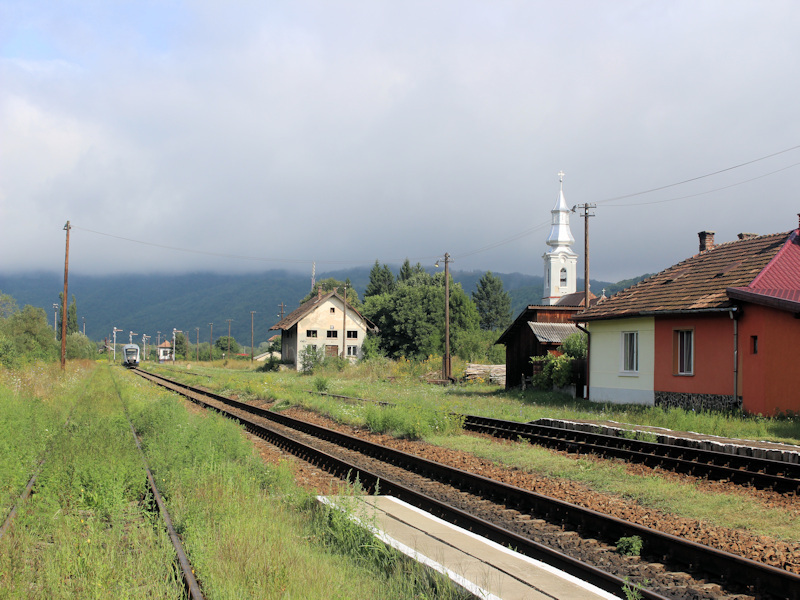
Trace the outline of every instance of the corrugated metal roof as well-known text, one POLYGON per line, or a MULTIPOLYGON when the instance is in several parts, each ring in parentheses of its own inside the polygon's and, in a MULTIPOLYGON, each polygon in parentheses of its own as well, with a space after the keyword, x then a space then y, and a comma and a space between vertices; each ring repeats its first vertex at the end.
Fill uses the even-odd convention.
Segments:
POLYGON ((571 323, 552 323, 528 322, 528 325, 540 343, 546 343, 561 344, 569 335, 580 332, 576 325, 571 323))

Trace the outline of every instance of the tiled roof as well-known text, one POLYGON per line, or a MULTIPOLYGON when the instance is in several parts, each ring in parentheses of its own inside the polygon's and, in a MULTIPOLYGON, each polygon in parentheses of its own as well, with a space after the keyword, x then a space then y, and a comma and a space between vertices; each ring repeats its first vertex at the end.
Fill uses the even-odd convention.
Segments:
POLYGON ((528 322, 529 326, 540 343, 550 343, 561 344, 570 335, 574 333, 579 333, 579 329, 575 324, 569 323, 550 323, 528 322))
MULTIPOLYGON (((273 325, 269 330, 288 330, 303 318, 314 310, 320 305, 329 299, 335 296, 339 301, 343 303, 343 298, 334 291, 330 291, 320 296, 316 295, 286 316, 275 325, 273 325)), ((368 328, 374 329, 374 325, 348 303, 347 304, 347 312, 356 314, 366 322, 368 328)))
POLYGON ((656 312, 674 312, 725 309, 733 304, 726 292, 727 288, 748 286, 778 253, 786 242, 790 232, 786 232, 743 239, 718 245, 683 261, 628 288, 574 316, 573 320, 590 320, 636 316, 656 312))

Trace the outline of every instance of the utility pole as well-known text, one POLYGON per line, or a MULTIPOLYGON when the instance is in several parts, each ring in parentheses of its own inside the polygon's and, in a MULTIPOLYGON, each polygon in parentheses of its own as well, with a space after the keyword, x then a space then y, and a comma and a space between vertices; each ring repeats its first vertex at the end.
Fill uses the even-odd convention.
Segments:
POLYGON ((69 221, 67 221, 64 227, 66 234, 66 243, 65 260, 64 279, 63 300, 62 323, 61 356, 61 367, 62 371, 65 370, 66 356, 67 313, 68 285, 69 244, 69 238, 71 226, 69 221))
POLYGON ((584 203, 575 206, 583 212, 580 216, 585 220, 585 244, 584 251, 585 255, 584 259, 585 265, 585 303, 584 310, 588 310, 590 306, 589 257, 589 218, 596 216, 589 210, 596 208, 596 203, 584 203))
POLYGON ((226 320, 228 324, 228 338, 227 342, 228 346, 227 347, 228 356, 230 359, 230 343, 231 327, 231 323, 232 319, 228 318, 230 319, 226 319, 226 320))
POLYGON ((143 345, 144 355, 143 360, 146 360, 147 356, 147 340, 151 338, 151 336, 144 334, 142 334, 143 345))
POLYGON ((280 320, 283 320, 285 306, 283 302, 281 302, 279 306, 280 310, 280 312, 279 316, 280 320))
POLYGON ((113 330, 113 353, 114 358, 113 360, 115 364, 116 360, 115 355, 116 351, 116 336, 117 332, 121 332, 124 330, 114 327, 113 330))
POLYGON ((85 325, 86 325, 85 321, 85 317, 86 316, 82 317, 83 327, 83 333, 84 337, 86 335, 85 330, 85 325))
POLYGON ((209 322, 210 328, 210 358, 209 356, 210 361, 213 361, 213 322, 211 322, 210 324, 209 322))
POLYGON ((196 327, 196 362, 199 362, 199 327, 196 327))
POLYGON ((254 360, 254 315, 256 311, 250 311, 251 317, 251 362, 255 361, 254 360))
MULTIPOLYGON (((590 210, 596 208, 596 203, 586 203, 575 206, 583 211, 581 215, 584 219, 585 224, 584 229, 585 241, 584 248, 585 258, 584 256, 585 268, 585 289, 584 310, 588 310, 590 306, 590 294, 589 243, 589 218, 595 216, 590 210)), ((586 399, 589 400, 590 380, 590 369, 591 353, 587 350, 586 371, 586 399)), ((587 343, 591 346, 591 341, 587 334, 587 343)))
POLYGON ((53 304, 54 314, 54 338, 57 342, 58 339, 57 328, 57 319, 58 309, 59 305, 55 303, 53 304))
MULTIPOLYGON (((449 253, 445 253, 443 259, 445 267, 444 275, 445 279, 445 354, 443 360, 443 368, 442 372, 444 380, 451 381, 452 377, 450 349, 450 340, 449 327, 450 323, 449 308, 450 301, 449 288, 449 263, 452 262, 449 253)), ((434 266, 439 267, 439 259, 434 266)))
POLYGON ((342 358, 345 359, 346 357, 346 346, 347 342, 346 333, 347 304, 347 286, 345 283, 344 288, 343 315, 343 325, 342 348, 342 358))

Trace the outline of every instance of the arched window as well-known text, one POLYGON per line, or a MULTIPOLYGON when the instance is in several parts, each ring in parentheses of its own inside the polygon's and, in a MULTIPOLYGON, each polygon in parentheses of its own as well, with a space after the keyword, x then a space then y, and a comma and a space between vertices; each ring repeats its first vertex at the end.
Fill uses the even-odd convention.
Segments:
POLYGON ((566 287, 567 283, 567 270, 563 267, 560 272, 560 286, 562 287, 566 287))

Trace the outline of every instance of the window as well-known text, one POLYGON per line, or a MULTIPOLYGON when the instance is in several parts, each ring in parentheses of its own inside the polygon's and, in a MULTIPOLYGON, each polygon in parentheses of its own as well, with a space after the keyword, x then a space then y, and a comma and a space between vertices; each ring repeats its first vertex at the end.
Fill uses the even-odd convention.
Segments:
POLYGON ((751 341, 750 346, 751 354, 758 354, 758 336, 753 335, 755 336, 751 336, 751 341))
POLYGON ((306 337, 309 338, 317 338, 317 330, 307 330, 306 333, 306 337))
POLYGON ((676 330, 674 333, 674 370, 677 375, 693 375, 693 330, 676 330))
POLYGON ((567 284, 567 270, 563 267, 560 272, 560 286, 564 288, 567 284))
POLYGON ((622 332, 622 371, 625 372, 634 373, 638 372, 638 332, 622 332))
POLYGON ((357 357, 358 355, 358 346, 354 345, 348 345, 347 348, 347 356, 352 356, 357 357))
POLYGON ((330 308, 330 313, 333 314, 335 313, 335 308, 333 307, 330 308))
POLYGON ((347 339, 357 339, 358 337, 358 331, 356 330, 348 330, 347 333, 347 339))
POLYGON ((327 333, 327 338, 330 339, 334 338, 338 338, 338 331, 336 330, 328 330, 327 333))

